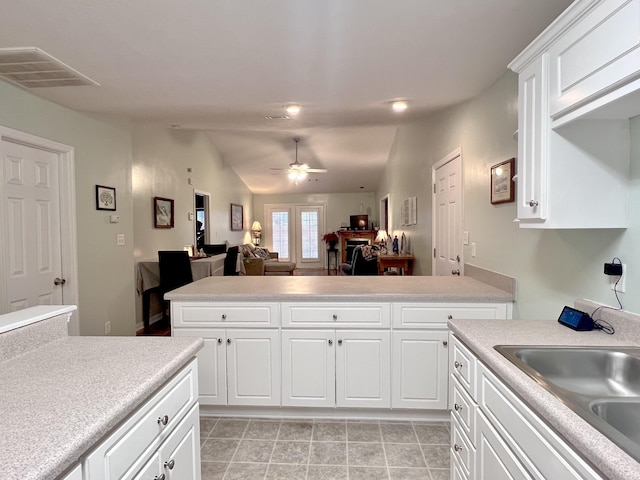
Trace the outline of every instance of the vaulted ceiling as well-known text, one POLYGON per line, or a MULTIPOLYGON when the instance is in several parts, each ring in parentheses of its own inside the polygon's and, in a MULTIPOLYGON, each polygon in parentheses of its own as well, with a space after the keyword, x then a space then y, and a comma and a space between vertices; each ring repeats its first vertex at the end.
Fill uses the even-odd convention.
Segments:
POLYGON ((0 0, 0 48, 38 47, 97 82, 100 86, 33 88, 30 92, 79 111, 115 114, 168 127, 206 131, 223 156, 254 193, 375 191, 399 124, 417 119, 429 112, 472 98, 496 80, 506 69, 506 64, 570 4, 569 0, 261 0, 0 0), (315 168, 328 168, 328 174, 314 174, 296 186, 284 174, 274 175, 270 167, 285 167, 295 159, 294 137, 300 137, 299 160, 315 168), (288 119, 266 119, 286 115, 283 108, 291 102, 302 105, 301 113, 288 119), (391 111, 389 102, 396 99, 408 99, 410 109, 400 115, 391 111))

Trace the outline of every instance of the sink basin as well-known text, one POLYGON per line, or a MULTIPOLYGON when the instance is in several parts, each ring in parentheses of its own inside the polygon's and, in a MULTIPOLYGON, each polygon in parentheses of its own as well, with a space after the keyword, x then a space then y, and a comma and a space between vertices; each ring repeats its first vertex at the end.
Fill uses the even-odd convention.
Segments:
POLYGON ((604 435, 640 462, 640 348, 628 347, 566 347, 544 346, 511 346, 500 345, 493 347, 500 353, 604 435))
POLYGON ((552 383, 561 388, 584 395, 595 396, 640 396, 640 358, 626 351, 595 348, 538 348, 517 348, 512 352, 518 359, 540 375, 547 381, 552 383))

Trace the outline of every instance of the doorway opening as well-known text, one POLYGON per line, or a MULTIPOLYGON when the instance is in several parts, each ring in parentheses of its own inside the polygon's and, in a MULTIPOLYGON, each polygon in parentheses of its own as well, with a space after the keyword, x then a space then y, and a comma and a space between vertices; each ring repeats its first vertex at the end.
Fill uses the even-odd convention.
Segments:
POLYGON ((210 213, 209 209, 210 201, 210 196, 207 192, 195 191, 194 194, 195 216, 195 229, 194 233, 195 237, 194 245, 196 245, 197 252, 201 250, 205 244, 209 244, 210 232, 210 213))

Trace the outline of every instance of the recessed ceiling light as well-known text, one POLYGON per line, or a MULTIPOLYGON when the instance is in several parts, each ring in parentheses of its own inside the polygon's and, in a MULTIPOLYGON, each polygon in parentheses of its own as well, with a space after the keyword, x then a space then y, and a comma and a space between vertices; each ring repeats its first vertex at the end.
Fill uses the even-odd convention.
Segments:
POLYGON ((291 115, 296 115, 300 112, 301 108, 301 106, 297 104, 291 104, 286 106, 286 112, 291 115))
POLYGON ((408 103, 405 101, 399 101, 401 100, 392 102, 392 107, 393 111, 398 113, 403 112, 408 108, 408 103))

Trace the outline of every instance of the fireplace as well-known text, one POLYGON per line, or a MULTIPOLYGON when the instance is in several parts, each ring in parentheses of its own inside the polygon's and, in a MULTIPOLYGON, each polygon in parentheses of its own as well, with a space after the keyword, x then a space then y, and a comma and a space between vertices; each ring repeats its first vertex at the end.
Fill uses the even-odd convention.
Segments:
POLYGON ((339 233, 341 245, 342 258, 341 256, 342 263, 346 263, 350 261, 353 248, 359 244, 371 244, 375 243, 377 231, 373 230, 341 230, 339 233), (364 243, 349 243, 353 241, 364 243), (347 257, 348 252, 349 256, 347 257))
POLYGON ((353 252, 356 246, 363 245, 367 245, 370 243, 368 239, 350 239, 346 241, 346 263, 351 263, 352 258, 353 256, 353 252))

